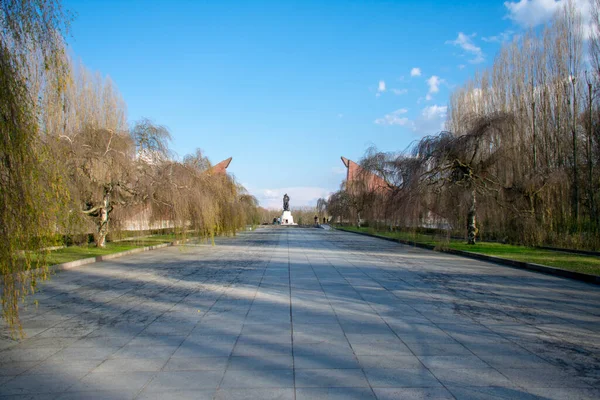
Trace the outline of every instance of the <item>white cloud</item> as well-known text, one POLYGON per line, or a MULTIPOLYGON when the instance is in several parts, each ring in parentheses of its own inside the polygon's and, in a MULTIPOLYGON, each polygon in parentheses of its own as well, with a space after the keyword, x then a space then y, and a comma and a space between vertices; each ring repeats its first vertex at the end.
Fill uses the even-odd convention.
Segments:
POLYGON ((562 4, 562 0, 557 1, 553 0, 521 0, 517 1, 506 1, 504 4, 508 11, 507 17, 520 25, 528 27, 536 26, 550 20, 554 14, 562 4))
POLYGON ((418 118, 413 123, 413 131, 425 135, 430 135, 435 134, 444 129, 447 112, 447 106, 432 105, 424 108, 418 118))
POLYGON ((429 93, 435 93, 439 92, 439 86, 442 81, 438 76, 434 75, 427 80, 427 84, 429 85, 429 93))
POLYGON ((446 44, 451 44, 455 46, 458 46, 468 53, 473 57, 469 62, 474 64, 483 62, 485 59, 484 55, 480 47, 476 46, 471 39, 477 35, 475 34, 470 35, 466 35, 462 32, 459 32, 457 37, 458 38, 452 41, 446 41, 446 44))
POLYGON ((408 110, 404 109, 400 109, 386 115, 382 118, 374 120, 376 124, 385 125, 397 125, 409 127, 415 132, 421 135, 429 135, 436 134, 444 129, 447 111, 447 106, 432 105, 422 109, 419 115, 414 121, 400 115, 406 114, 408 110))
POLYGON ((317 187, 287 187, 283 188, 277 188, 257 190, 252 191, 258 199, 261 206, 270 209, 281 209, 283 204, 282 203, 283 195, 287 193, 290 198, 290 207, 293 214, 294 208, 309 206, 315 206, 318 198, 324 197, 327 198, 331 191, 325 188, 317 187))
POLYGON ((435 75, 433 75, 426 81, 429 87, 429 88, 428 92, 425 98, 425 100, 430 101, 433 97, 432 95, 439 92, 439 85, 445 81, 439 77, 435 75))
POLYGON ((507 42, 512 38, 515 33, 515 32, 511 30, 507 30, 497 35, 486 37, 482 37, 482 40, 486 42, 497 43, 502 43, 500 44, 507 42))
POLYGON ((421 76, 421 69, 416 67, 414 68, 412 68, 410 73, 411 77, 416 77, 421 76))
MULTIPOLYGON (((534 27, 549 21, 554 15, 558 11, 566 4, 568 0, 521 0, 517 1, 505 1, 504 4, 508 11, 507 18, 524 27, 534 27)), ((575 7, 581 12, 584 31, 584 36, 589 37, 591 30, 591 13, 589 0, 573 0, 575 7)))
POLYGON ((405 94, 409 91, 406 89, 395 89, 393 88, 389 90, 397 95, 400 95, 405 94))
POLYGON ((399 125, 403 126, 409 123, 409 119, 405 117, 400 116, 407 113, 408 109, 399 109, 395 111, 375 120, 374 123, 380 125, 399 125))
POLYGON ((385 81, 381 80, 378 82, 378 86, 376 96, 377 97, 382 96, 380 95, 386 91, 386 85, 385 81))
POLYGON ((459 66, 458 64, 458 69, 461 70, 463 70, 466 66, 464 64, 460 64, 459 66))
POLYGON ((447 106, 443 106, 433 105, 432 106, 426 107, 422 110, 422 116, 429 120, 437 118, 441 116, 445 117, 447 112, 447 106))

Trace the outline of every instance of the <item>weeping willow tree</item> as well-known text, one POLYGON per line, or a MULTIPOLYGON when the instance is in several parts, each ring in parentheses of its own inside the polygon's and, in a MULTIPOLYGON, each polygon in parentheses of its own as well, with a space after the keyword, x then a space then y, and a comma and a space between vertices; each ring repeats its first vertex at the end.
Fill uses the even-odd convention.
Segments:
POLYGON ((422 167, 422 160, 404 152, 379 152, 375 147, 370 147, 360 161, 362 170, 361 174, 363 179, 367 179, 368 174, 376 175, 384 181, 386 190, 380 190, 375 193, 374 206, 367 217, 377 225, 383 223, 391 229, 396 227, 404 228, 417 226, 421 221, 423 214, 430 210, 427 206, 427 193, 420 184, 419 178, 422 167))
MULTIPOLYGON (((52 138, 53 150, 59 159, 63 160, 68 186, 73 199, 72 214, 79 217, 77 229, 80 233, 93 232, 96 246, 104 248, 112 219, 113 210, 126 207, 139 200, 136 189, 135 150, 134 139, 127 126, 126 105, 116 86, 109 78, 92 72, 81 64, 77 65, 69 60, 68 78, 63 95, 58 96, 55 91, 45 91, 44 123, 48 137, 52 138)), ((142 150, 147 151, 151 145, 153 132, 149 131, 140 141, 145 142, 142 150)))
POLYGON ((342 187, 337 191, 331 194, 327 202, 327 212, 332 218, 332 222, 337 223, 348 221, 352 219, 351 203, 350 198, 346 190, 342 187))
POLYGON ((64 152, 69 170, 68 175, 72 193, 78 199, 79 211, 89 218, 93 224, 95 242, 97 247, 105 247, 112 213, 115 207, 126 207, 135 203, 139 197, 135 185, 136 181, 135 176, 133 146, 129 133, 88 127, 79 132, 74 140, 66 142, 64 152))
POLYGON ((2 307, 3 317, 14 334, 22 333, 19 318, 19 302, 22 297, 35 290, 35 282, 39 274, 31 274, 32 270, 44 265, 43 249, 50 245, 55 235, 58 211, 67 196, 44 143, 40 128, 34 81, 55 80, 54 85, 59 91, 62 86, 62 71, 64 67, 63 35, 67 28, 67 19, 57 1, 10 1, 0 0, 0 266, 2 284, 2 307))
MULTIPOLYGON (((475 244, 479 233, 478 214, 482 214, 479 205, 484 205, 485 210, 502 208, 506 215, 523 215, 518 208, 512 207, 505 194, 513 188, 512 183, 501 179, 500 166, 512 148, 512 143, 506 139, 511 129, 519 129, 513 114, 498 112, 484 115, 472 115, 464 118, 455 132, 444 131, 439 134, 425 137, 400 153, 380 152, 373 148, 369 149, 361 160, 362 180, 366 181, 371 176, 377 176, 385 183, 384 190, 374 190, 373 199, 365 215, 368 222, 378 225, 384 222, 391 228, 425 228, 448 225, 443 220, 451 222, 450 227, 465 226, 469 244, 475 244)), ((330 207, 335 206, 330 199, 330 207)))
MULTIPOLYGON (((466 230, 469 244, 475 244, 479 230, 477 220, 477 206, 478 196, 489 196, 491 192, 499 190, 503 187, 500 180, 496 175, 496 165, 503 157, 510 144, 505 143, 504 138, 514 123, 514 118, 508 113, 494 113, 487 115, 474 117, 463 120, 462 130, 454 133, 444 132, 438 135, 424 138, 413 148, 413 155, 421 160, 423 168, 421 175, 422 181, 438 193, 445 193, 445 200, 456 210, 467 209, 466 216, 466 230), (462 199, 457 205, 453 202, 457 199, 462 199)), ((448 210, 448 215, 453 214, 448 210)))
POLYGON ((169 221, 178 236, 185 237, 190 234, 212 240, 217 235, 235 235, 238 230, 249 224, 256 224, 260 222, 257 200, 251 195, 229 175, 215 172, 210 161, 198 149, 196 152, 185 156, 182 162, 169 159, 154 163, 152 167, 153 171, 145 184, 145 191, 151 210, 152 222, 169 221))
POLYGON ((258 225, 262 222, 261 213, 258 201, 255 197, 249 194, 244 187, 240 185, 238 189, 239 196, 237 198, 237 205, 239 220, 238 225, 250 225, 254 226, 258 225))

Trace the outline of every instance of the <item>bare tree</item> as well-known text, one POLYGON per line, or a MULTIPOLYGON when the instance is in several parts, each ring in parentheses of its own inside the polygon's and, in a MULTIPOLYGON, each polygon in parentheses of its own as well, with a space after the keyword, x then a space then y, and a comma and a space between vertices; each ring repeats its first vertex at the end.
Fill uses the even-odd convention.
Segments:
POLYGON ((327 217, 326 216, 328 203, 328 202, 326 198, 319 198, 317 201, 316 207, 316 211, 320 221, 327 217))
POLYGON ((573 216, 576 223, 579 224, 580 213, 579 209, 580 203, 580 194, 578 150, 578 126, 577 122, 579 113, 578 100, 579 96, 577 83, 580 81, 583 38, 581 15, 577 9, 573 1, 569 0, 565 5, 560 17, 564 22, 566 33, 566 40, 568 63, 568 71, 569 95, 566 103, 571 105, 570 111, 570 126, 572 142, 573 196, 572 202, 573 216))
POLYGON ((65 141, 65 152, 72 192, 79 201, 80 205, 80 211, 92 219, 95 227, 95 242, 97 247, 104 247, 109 229, 110 216, 115 206, 125 206, 132 203, 137 195, 134 185, 135 181, 134 150, 133 142, 128 132, 117 132, 107 129, 94 129, 90 127, 79 132, 73 141, 65 141))
POLYGON ((422 178, 426 184, 432 186, 449 185, 462 187, 469 195, 468 213, 466 222, 468 243, 475 244, 478 231, 477 222, 477 196, 479 192, 483 194, 499 186, 499 181, 493 174, 493 166, 503 155, 506 145, 501 144, 503 137, 513 119, 510 115, 503 113, 498 113, 487 116, 476 117, 471 121, 464 121, 465 127, 463 131, 457 134, 443 132, 439 135, 422 139, 414 150, 414 155, 422 160, 424 170, 422 178))
POLYGON ((170 155, 169 143, 172 139, 169 130, 164 126, 156 124, 149 119, 143 118, 135 124, 131 131, 131 135, 134 141, 136 148, 136 157, 146 165, 150 164, 153 165, 169 160, 170 155))
POLYGON ((351 208, 351 203, 350 198, 347 192, 342 188, 339 191, 332 193, 327 204, 327 212, 332 218, 332 222, 343 222, 348 221, 352 219, 351 208))

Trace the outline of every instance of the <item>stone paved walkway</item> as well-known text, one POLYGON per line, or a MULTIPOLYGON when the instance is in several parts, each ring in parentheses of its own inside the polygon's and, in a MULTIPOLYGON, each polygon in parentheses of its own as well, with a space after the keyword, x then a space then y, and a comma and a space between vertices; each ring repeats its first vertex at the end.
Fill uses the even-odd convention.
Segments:
POLYGON ((217 242, 217 246, 200 245, 152 251, 57 274, 23 309, 23 325, 29 338, 19 343, 0 337, 0 399, 352 399, 600 399, 600 287, 409 247, 349 233, 311 229, 268 227, 217 242))

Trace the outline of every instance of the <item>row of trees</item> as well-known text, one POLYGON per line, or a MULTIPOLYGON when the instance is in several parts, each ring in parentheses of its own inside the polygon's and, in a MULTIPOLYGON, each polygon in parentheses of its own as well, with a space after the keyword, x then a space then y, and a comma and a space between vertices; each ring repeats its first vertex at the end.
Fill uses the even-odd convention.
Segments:
POLYGON ((76 65, 67 57, 64 36, 68 30, 69 18, 56 0, 39 1, 0 1, 0 264, 3 316, 11 327, 18 327, 18 303, 23 296, 34 290, 36 277, 29 272, 45 264, 45 249, 58 243, 65 234, 93 233, 96 246, 105 246, 108 233, 141 219, 149 227, 156 221, 167 221, 167 226, 182 234, 192 233, 206 237, 235 232, 246 225, 259 223, 260 216, 256 199, 230 176, 212 171, 210 161, 198 150, 178 161, 169 149, 170 134, 167 128, 144 119, 129 127, 124 99, 110 79, 92 73, 81 64, 76 65))
MULTIPOLYGON (((471 244, 480 235, 526 244, 544 243, 596 249, 600 247, 600 89, 600 0, 592 0, 593 22, 590 37, 585 38, 580 13, 570 0, 543 29, 529 32, 504 45, 491 67, 479 73, 451 95, 446 131, 434 136, 426 137, 399 153, 383 153, 371 148, 360 162, 365 176, 373 173, 384 179, 387 185, 386 190, 349 190, 347 186, 329 199, 328 210, 332 215, 347 219, 356 217, 357 213, 372 223, 412 228, 435 225, 448 228, 455 233, 465 233, 471 244)), ((345 183, 356 186, 359 182, 345 183)))

